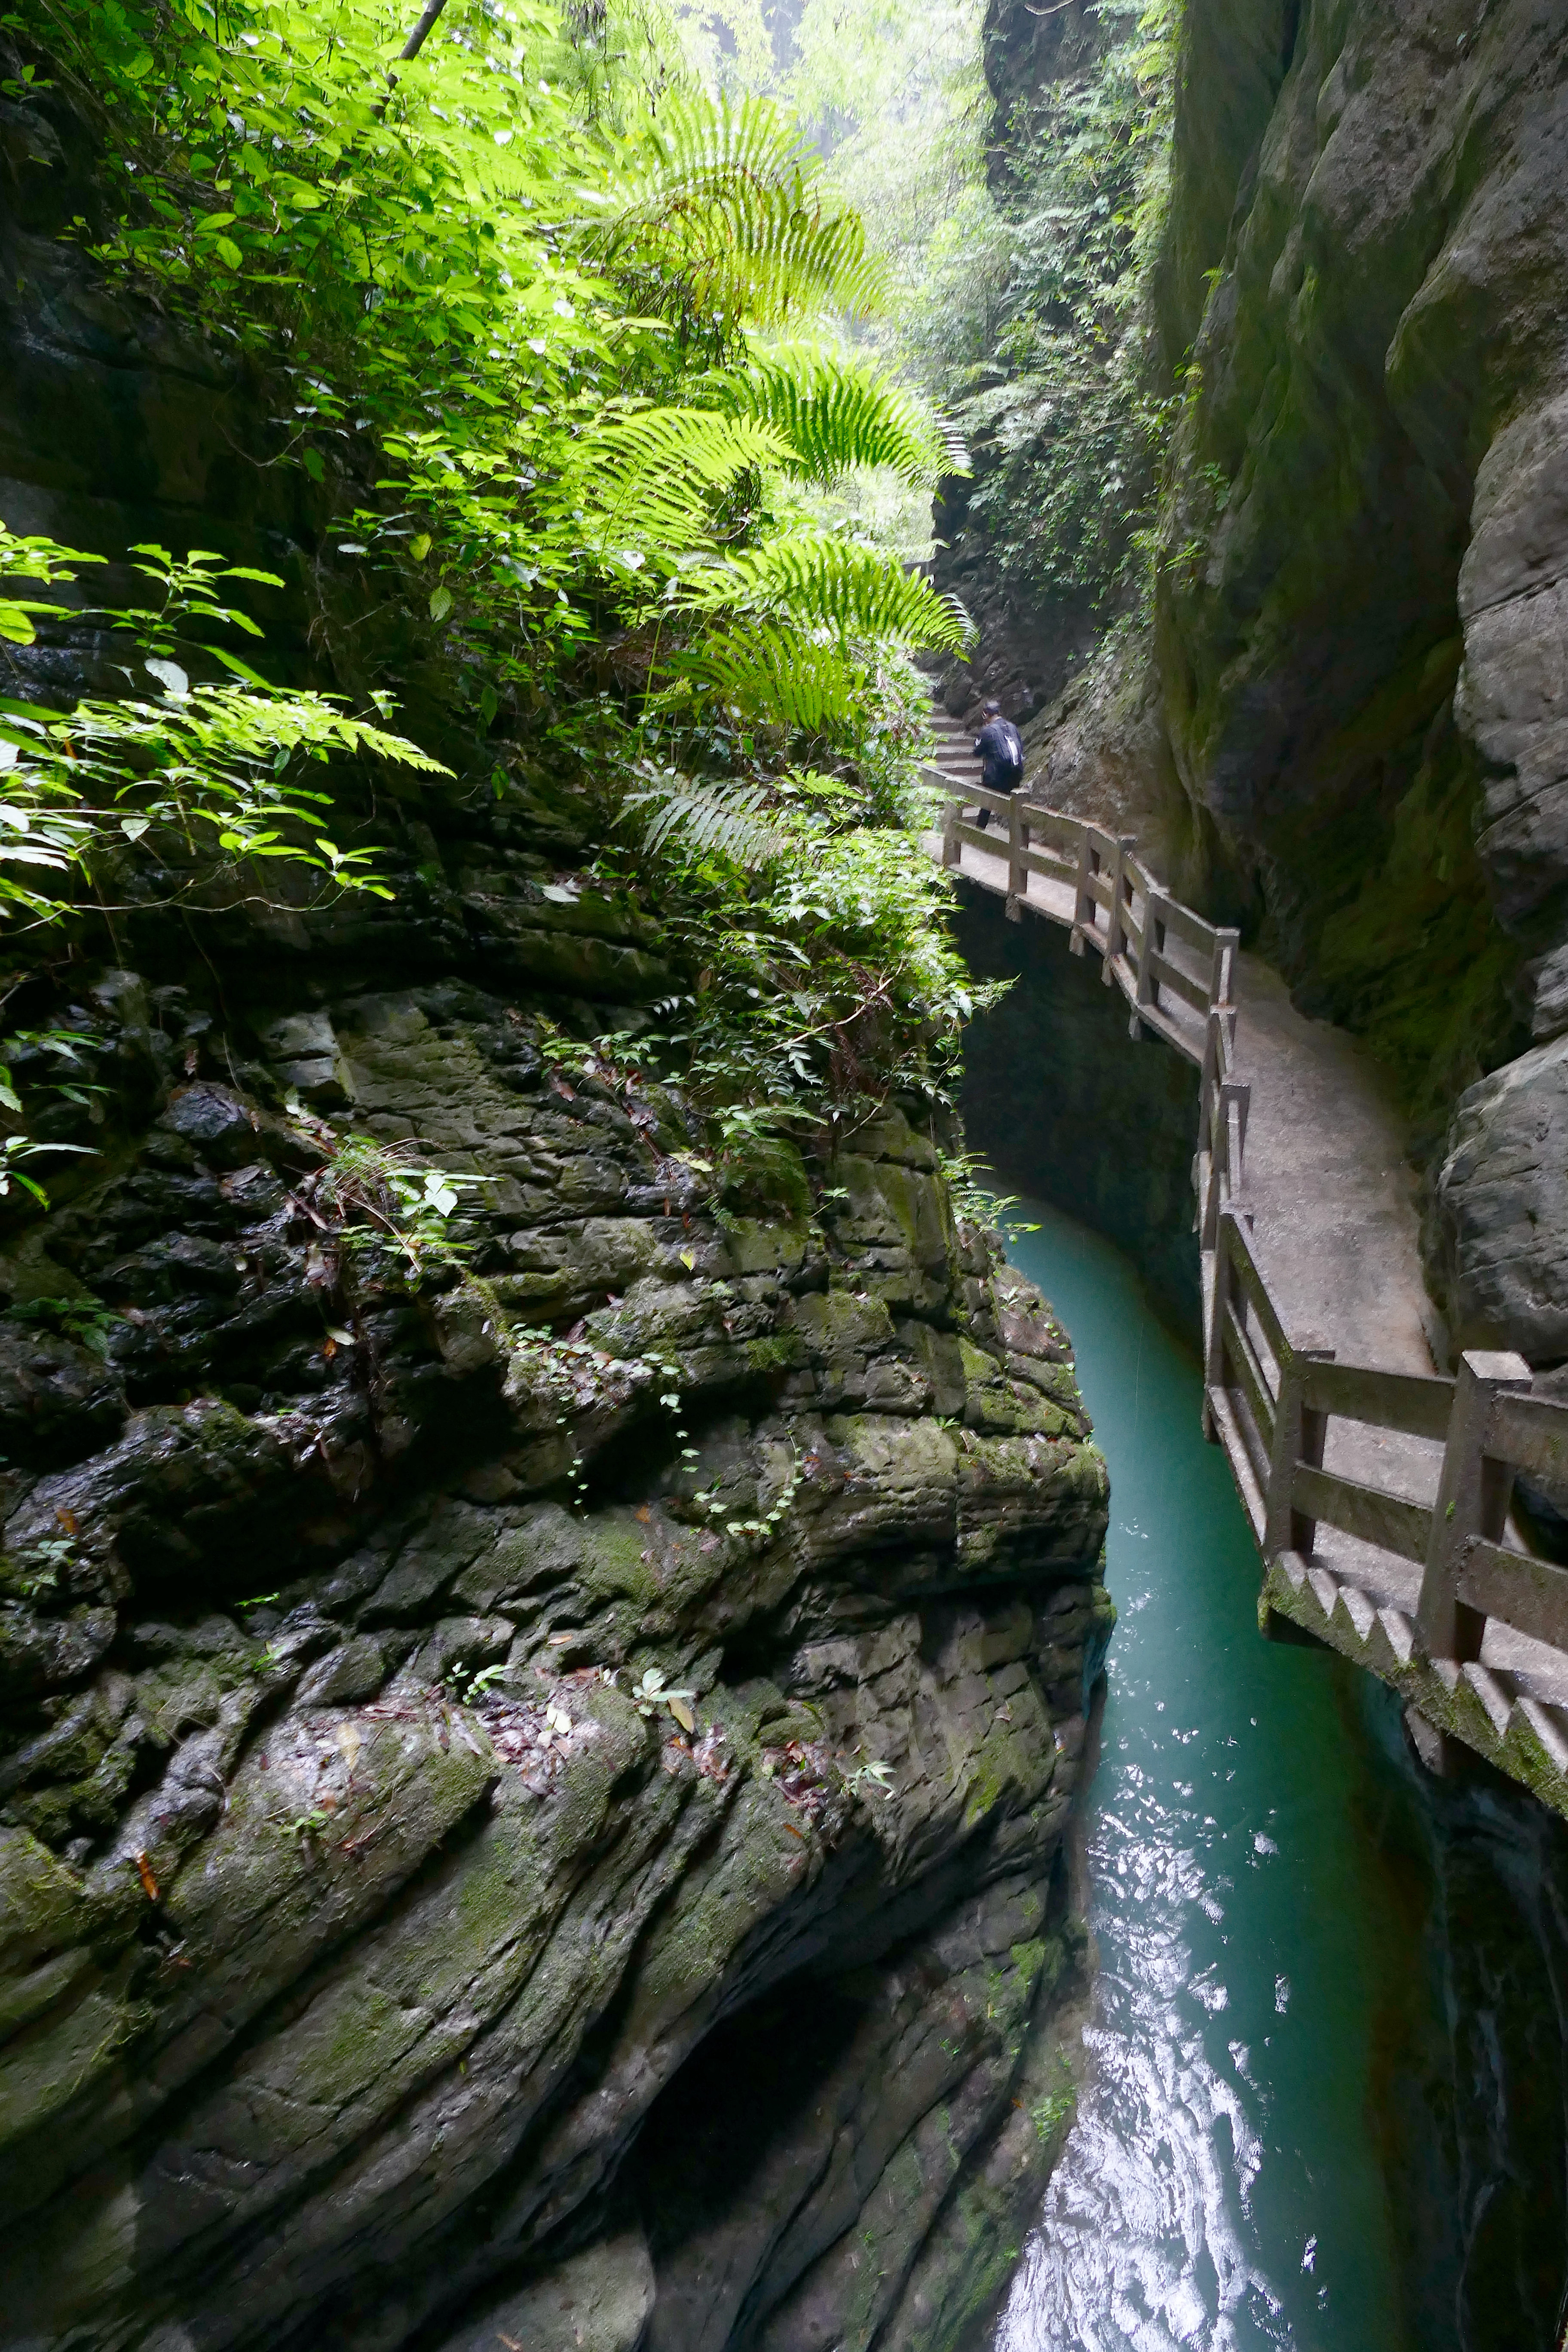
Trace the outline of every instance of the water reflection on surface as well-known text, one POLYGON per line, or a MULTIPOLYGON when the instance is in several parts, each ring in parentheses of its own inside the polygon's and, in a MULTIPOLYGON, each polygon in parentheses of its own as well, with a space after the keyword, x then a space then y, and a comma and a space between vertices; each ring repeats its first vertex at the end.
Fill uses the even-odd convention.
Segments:
POLYGON ((1201 1397, 1196 1365, 1155 1322, 1124 1259, 1052 1210, 1031 1207, 1043 1230, 1017 1240, 1011 1255, 1049 1296, 1078 1346, 1080 1380, 1113 1475, 1109 1578, 1121 1616, 1110 1654, 1102 1752, 1087 1828, 1100 1972, 1089 2038, 1095 2073, 996 2334, 997 2352, 1245 2352, 1266 2345, 1311 2352, 1386 2352, 1405 2342, 1385 2188, 1371 2126, 1376 2019, 1387 1955, 1406 1930, 1366 1853, 1364 1703, 1337 1660, 1262 1643, 1256 1629, 1257 1562, 1219 1452, 1195 1442, 1201 1397))

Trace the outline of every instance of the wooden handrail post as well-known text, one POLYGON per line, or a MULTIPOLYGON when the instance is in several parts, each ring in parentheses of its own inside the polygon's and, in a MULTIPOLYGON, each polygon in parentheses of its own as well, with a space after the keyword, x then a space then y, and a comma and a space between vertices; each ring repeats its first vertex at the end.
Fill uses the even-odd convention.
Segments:
POLYGON ((1021 786, 1010 793, 1008 805, 1008 871, 1005 912, 1007 920, 1021 921, 1021 901, 1027 892, 1027 876, 1023 861, 1026 835, 1024 820, 1026 788, 1021 786))
POLYGON ((1234 1001, 1235 958, 1239 947, 1239 931, 1234 929, 1215 929, 1210 983, 1210 1006, 1230 1005, 1234 1001))
POLYGON ((1210 1163, 1212 1190, 1214 1145, 1213 1127, 1214 1092, 1220 1065, 1221 1045, 1218 1013, 1211 1003, 1205 1024, 1204 1053, 1201 1067, 1197 1147, 1192 1164, 1192 1183, 1195 1196, 1194 1230, 1204 1235, 1199 1246, 1204 1249, 1213 1248, 1212 1234, 1205 1213, 1207 1204, 1203 1186, 1203 1162, 1206 1153, 1210 1163))
POLYGON ((1217 1216, 1215 1241, 1214 1244, 1209 1321, 1205 1333, 1205 1389, 1224 1385, 1224 1330, 1225 1312, 1233 1284, 1231 1225, 1236 1222, 1226 1210, 1222 1209, 1217 1216))
POLYGON ((950 797, 947 801, 942 823, 941 864, 944 870, 960 866, 962 851, 958 832, 962 813, 960 799, 950 797))
POLYGON ((1246 1081, 1222 1078, 1212 1090, 1209 1136, 1210 1178, 1199 1248, 1205 1253, 1217 1247, 1219 1217, 1227 1198, 1233 1199, 1240 1192, 1242 1177, 1240 1147, 1244 1144, 1247 1109, 1250 1088, 1246 1081), (1237 1150, 1233 1156, 1231 1114, 1236 1110, 1237 1150))
POLYGON ((1144 919, 1139 958, 1134 1007, 1130 1022, 1130 1035, 1137 1042, 1143 1031, 1137 1012, 1144 1006, 1157 1007, 1160 1001, 1155 961, 1164 951, 1167 926, 1168 895, 1146 879, 1144 894, 1144 919))
POLYGON ((1223 1005, 1210 1006, 1205 1026, 1205 1045, 1201 1069, 1201 1087, 1206 1094, 1228 1074, 1234 1055, 1237 1015, 1234 1007, 1223 1005))
POLYGON ((1494 1543, 1502 1538, 1513 1477, 1511 1465, 1485 1453, 1487 1428, 1494 1400, 1500 1392, 1529 1390, 1532 1375, 1524 1359, 1511 1352, 1467 1350, 1461 1355, 1416 1618, 1418 1644, 1427 1660, 1469 1661, 1479 1658, 1485 1621, 1479 1612, 1465 1607, 1458 1599, 1458 1578, 1468 1540, 1478 1536, 1494 1543))
POLYGON ((1218 1087, 1211 1095, 1208 1132, 1209 1176, 1208 1191, 1203 1203, 1203 1219, 1200 1235, 1200 1252, 1214 1252, 1218 1245, 1219 1222, 1224 1202, 1224 1190, 1221 1180, 1226 1146, 1226 1128, 1218 1087))
POLYGON ((1286 1360, 1279 1364, 1279 1391, 1276 1404, 1275 1428, 1266 1500, 1264 1545, 1266 1559, 1272 1560, 1288 1549, 1310 1559, 1315 1542, 1316 1522, 1295 1507, 1294 1492, 1297 1465, 1321 1468, 1328 1415, 1305 1404, 1303 1398, 1303 1367, 1310 1361, 1333 1360, 1336 1350, 1314 1339, 1290 1344, 1286 1360))
POLYGON ((1069 952, 1080 956, 1086 951, 1086 933, 1097 928, 1095 905, 1090 890, 1090 878, 1098 870, 1098 854, 1094 849, 1090 829, 1085 824, 1081 836, 1075 891, 1073 921, 1069 940, 1069 952))
POLYGON ((1110 878, 1110 898, 1107 919, 1107 933, 1101 978, 1108 986, 1114 981, 1113 968, 1116 959, 1124 951, 1126 941, 1123 917, 1124 877, 1127 862, 1136 846, 1136 836, 1118 835, 1110 878))
POLYGON ((1220 1111, 1225 1138, 1225 1170, 1228 1189, 1233 1195, 1241 1189, 1244 1180, 1245 1146, 1250 1103, 1250 1085, 1248 1081, 1227 1078, 1220 1086, 1220 1111), (1234 1111, 1236 1125, 1234 1150, 1231 1137, 1231 1116, 1234 1111))

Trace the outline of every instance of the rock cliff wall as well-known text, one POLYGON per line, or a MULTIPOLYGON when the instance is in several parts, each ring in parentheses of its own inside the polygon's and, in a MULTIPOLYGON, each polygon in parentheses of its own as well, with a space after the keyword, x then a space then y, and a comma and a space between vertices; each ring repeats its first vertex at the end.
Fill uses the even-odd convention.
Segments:
MULTIPOLYGON (((103 1090, 59 1111, 58 1138, 89 1144, 45 1217, 14 1218, 0 1264, 0 2306, 9 2344, 612 2352, 957 2347, 993 2302, 1068 2115, 1082 1946, 1068 1911, 1065 1842, 1111 1612, 1100 1577, 1107 1490, 1060 1330, 986 1236, 955 1220, 931 1142, 893 1106, 816 1171, 784 1152, 751 1190, 715 1198, 683 1104, 623 1067, 563 1068, 554 1040, 634 1028, 668 980, 635 908, 582 887, 592 794, 519 753, 513 792, 382 804, 394 906, 318 918, 265 909, 199 924, 149 908, 32 985, 26 1017, 77 1030, 103 1090), (409 1279, 394 1248, 355 1252, 324 1171, 351 1131, 368 1169, 401 1150, 474 1179, 451 1223, 468 1255, 409 1279)), ((7 110, 0 513, 82 546, 218 544, 292 583, 291 618, 268 649, 325 682, 320 614, 353 606, 307 490, 268 466, 265 392, 97 279, 55 242, 71 126, 32 106, 7 110)), ((69 696, 103 654, 91 631, 65 627, 40 646, 26 684, 69 696)), ((418 713, 418 644, 401 646, 394 681, 418 713)))
MULTIPOLYGON (((1427 1274, 1457 1343, 1518 1347, 1540 1368, 1568 1356, 1568 1215, 1561 1188, 1568 1029, 1568 852, 1560 649, 1568 516, 1561 487, 1568 422, 1568 260, 1561 195, 1568 160, 1568 26, 1550 0, 1190 0, 1182 23, 1168 219, 1150 291, 1162 381, 1183 394, 1168 467, 1148 684, 1058 707, 1038 728, 1037 761, 1058 799, 1137 816, 1184 890, 1247 920, 1309 1008, 1359 1029, 1398 1070, 1431 1180, 1427 1274)), ((989 56, 1019 77, 1058 70, 995 0, 989 56)))

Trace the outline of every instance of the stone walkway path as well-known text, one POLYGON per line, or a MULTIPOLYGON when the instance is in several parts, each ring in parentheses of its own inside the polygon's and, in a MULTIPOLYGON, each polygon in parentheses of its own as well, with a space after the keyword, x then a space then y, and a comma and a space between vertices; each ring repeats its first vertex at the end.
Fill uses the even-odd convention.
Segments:
MULTIPOLYGON (((1243 952, 1237 964, 1238 1063, 1253 1087, 1247 1137, 1245 1199, 1275 1295, 1293 1332, 1313 1332, 1345 1359, 1423 1373, 1435 1369, 1431 1339, 1440 1337, 1421 1275, 1415 1173, 1408 1160, 1406 1134, 1385 1072, 1348 1033, 1299 1013, 1280 975, 1258 958, 1243 952)), ((968 781, 980 779, 970 736, 940 714, 933 725, 942 770, 968 781)), ((966 848, 963 870, 990 887, 1005 887, 1005 859, 999 841, 995 876, 977 870, 990 861, 966 848)), ((1071 895, 1062 890, 1061 914, 1070 919, 1071 895)))
MULTIPOLYGON (((1407 1156, 1407 1136, 1387 1073, 1350 1034, 1299 1012, 1280 975, 1256 955, 1243 953, 1236 968, 1237 1065, 1251 1087, 1241 1206, 1251 1213, 1255 1252, 1284 1322, 1300 1346, 1311 1337, 1344 1361, 1416 1374, 1446 1368, 1443 1333, 1421 1273, 1416 1176, 1407 1156)), ((1436 1498, 1442 1445, 1336 1418, 1331 1425, 1324 1467, 1426 1507, 1436 1498)), ((1314 1558, 1359 1590, 1372 1605, 1413 1617, 1422 1572, 1410 1562, 1320 1525, 1314 1558)), ((1490 1620, 1482 1660, 1561 1707, 1568 1701, 1568 1666, 1559 1654, 1490 1620)), ((937 762, 951 775, 979 782, 972 738, 940 713, 933 723, 937 762)), ((960 872, 992 892, 1006 893, 1007 862, 1000 838, 995 854, 964 844, 960 872)), ((1030 886, 1028 919, 1071 922, 1071 894, 1058 886, 1030 886)), ((1134 1051, 1165 1050, 1151 1037, 1134 1051)))

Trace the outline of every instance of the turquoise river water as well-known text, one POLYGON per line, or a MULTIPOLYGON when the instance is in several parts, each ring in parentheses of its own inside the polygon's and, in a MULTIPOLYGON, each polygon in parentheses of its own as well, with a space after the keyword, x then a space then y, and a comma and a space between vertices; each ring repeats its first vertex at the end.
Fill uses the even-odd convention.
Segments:
POLYGON ((1303 2352, 1439 2352, 1460 2340, 1447 2274, 1465 2223, 1446 2212, 1448 2163, 1422 2079, 1440 2071, 1451 1985, 1432 1960, 1428 1805, 1387 1693, 1326 1654, 1264 1643, 1256 1628, 1257 1559, 1220 1451, 1201 1442, 1198 1365, 1155 1318, 1125 1257, 1054 1210, 1026 1203, 1041 1230, 1016 1237, 1010 1255, 1046 1292, 1074 1339, 1084 1395, 1111 1469, 1109 1580, 1120 1612, 1087 1831, 1099 1971, 1089 2040, 1095 2071, 996 2335, 997 2352, 1242 2352, 1270 2346, 1303 2352))

